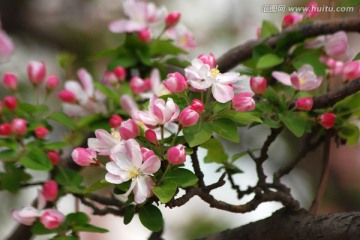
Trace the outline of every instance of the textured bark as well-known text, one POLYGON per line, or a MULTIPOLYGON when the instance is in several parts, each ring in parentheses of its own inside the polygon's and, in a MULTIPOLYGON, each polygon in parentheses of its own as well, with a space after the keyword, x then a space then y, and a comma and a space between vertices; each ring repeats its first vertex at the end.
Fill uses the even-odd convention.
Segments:
POLYGON ((282 209, 272 215, 271 217, 233 229, 207 236, 200 240, 286 240, 360 240, 360 212, 339 213, 335 213, 324 215, 313 216, 303 210, 296 213, 288 213, 282 209))

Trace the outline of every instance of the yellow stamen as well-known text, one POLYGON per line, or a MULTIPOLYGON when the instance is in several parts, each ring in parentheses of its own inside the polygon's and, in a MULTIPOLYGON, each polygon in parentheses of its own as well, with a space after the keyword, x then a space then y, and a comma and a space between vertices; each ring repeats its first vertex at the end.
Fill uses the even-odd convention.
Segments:
POLYGON ((132 179, 136 177, 140 174, 138 170, 136 169, 131 169, 129 172, 130 178, 132 179))
POLYGON ((300 78, 298 79, 299 83, 300 86, 304 84, 305 82, 305 78, 300 78))
POLYGON ((217 68, 217 65, 216 68, 211 69, 210 72, 210 73, 213 78, 216 78, 218 74, 219 76, 220 72, 217 68))
POLYGON ((120 140, 121 138, 119 131, 115 131, 115 129, 113 128, 111 128, 111 135, 115 138, 120 140))

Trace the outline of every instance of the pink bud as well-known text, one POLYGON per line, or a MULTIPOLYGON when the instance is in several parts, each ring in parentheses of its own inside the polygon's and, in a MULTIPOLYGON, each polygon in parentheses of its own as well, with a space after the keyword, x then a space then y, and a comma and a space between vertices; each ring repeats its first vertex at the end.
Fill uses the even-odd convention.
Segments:
POLYGON ((187 85, 187 83, 185 79, 180 73, 176 72, 175 73, 171 73, 167 75, 167 79, 164 81, 163 82, 164 86, 172 93, 177 93, 182 92, 186 89, 187 85))
POLYGON ((343 69, 344 79, 346 80, 350 80, 350 81, 360 77, 360 60, 355 60, 357 61, 351 61, 353 62, 346 63, 343 69))
POLYGON ((189 106, 184 109, 183 110, 180 114, 179 118, 179 122, 183 127, 187 127, 195 125, 198 121, 200 116, 198 112, 194 110, 191 106, 189 106))
POLYGON ((25 225, 31 226, 36 220, 39 215, 39 214, 38 210, 31 206, 23 208, 19 211, 16 210, 12 212, 12 216, 16 221, 25 225))
POLYGON ((11 125, 7 123, 3 123, 1 124, 0 125, 0 136, 7 136, 11 134, 11 125))
POLYGON ((196 99, 192 100, 192 101, 191 105, 190 105, 192 109, 199 113, 203 112, 204 110, 204 103, 201 101, 197 99, 196 99))
POLYGON ((139 128, 135 121, 133 119, 129 119, 127 120, 122 122, 119 128, 120 135, 122 139, 126 140, 130 139, 135 138, 140 134, 139 128))
POLYGON ((256 106, 255 102, 252 97, 253 95, 253 93, 249 92, 240 92, 242 93, 238 93, 232 100, 232 107, 237 111, 241 112, 245 111, 249 111, 254 110, 256 106))
POLYGON ((36 137, 39 139, 42 139, 46 137, 46 136, 49 132, 50 131, 46 128, 42 126, 37 126, 39 127, 36 127, 34 132, 36 137))
POLYGON ((4 87, 12 91, 16 91, 17 90, 18 80, 17 76, 15 74, 11 73, 4 73, 3 76, 3 83, 4 87))
POLYGON ((56 181, 52 180, 49 180, 45 182, 42 187, 42 194, 46 201, 53 201, 57 198, 58 194, 58 183, 56 181))
POLYGON ((165 23, 167 28, 169 28, 173 27, 179 22, 181 17, 181 13, 176 11, 174 12, 172 12, 168 14, 165 18, 165 23))
POLYGON ((106 71, 101 81, 104 85, 109 87, 114 86, 116 86, 118 83, 118 79, 114 72, 108 71, 106 71))
POLYGON ((59 81, 57 77, 58 76, 52 75, 50 77, 49 75, 46 79, 45 84, 47 90, 54 90, 58 85, 59 81))
POLYGON ((319 12, 318 11, 318 4, 316 2, 312 1, 307 5, 307 11, 303 14, 309 18, 313 18, 317 16, 319 12))
POLYGON ((216 67, 216 60, 213 54, 211 53, 207 54, 202 54, 198 56, 198 60, 199 58, 204 64, 208 64, 210 67, 212 69, 216 67))
POLYGON ((145 93, 146 91, 150 91, 152 88, 151 78, 145 78, 144 81, 144 89, 145 93))
POLYGON ((32 61, 28 64, 27 69, 27 71, 30 82, 34 85, 37 85, 41 84, 45 77, 46 73, 46 68, 44 62, 32 61))
POLYGON ((339 32, 337 32, 326 39, 324 46, 324 49, 327 55, 334 58, 338 57, 338 56, 343 54, 346 53, 346 52, 348 48, 348 40, 347 35, 345 32, 341 31, 339 32))
POLYGON ((116 128, 120 126, 120 125, 123 121, 124 120, 120 117, 122 116, 116 115, 111 115, 113 116, 109 119, 109 123, 112 128, 116 128))
POLYGON ((86 148, 81 148, 79 147, 74 149, 71 155, 74 162, 80 166, 93 166, 98 165, 96 158, 96 152, 90 149, 86 148))
POLYGON ((151 157, 155 155, 155 154, 152 150, 142 147, 141 150, 142 157, 143 161, 144 162, 150 158, 151 157))
POLYGON ((124 81, 126 77, 126 70, 125 68, 121 66, 118 66, 114 68, 114 73, 116 76, 120 81, 124 81))
POLYGON ((15 111, 17 107, 18 103, 16 98, 12 96, 8 96, 4 98, 4 103, 5 107, 11 111, 15 111))
POLYGON ((303 97, 305 98, 300 98, 296 100, 295 105, 298 110, 309 111, 312 109, 313 103, 313 98, 311 97, 303 97))
POLYGON ((51 150, 47 152, 47 155, 49 159, 52 163, 54 165, 55 165, 59 162, 60 156, 58 152, 51 150))
POLYGON ((11 128, 12 132, 16 133, 18 135, 24 135, 26 133, 27 129, 27 124, 26 120, 19 118, 14 118, 11 123, 11 128))
POLYGON ((150 129, 149 129, 145 131, 145 136, 148 141, 152 143, 156 143, 157 141, 157 137, 155 131, 154 131, 150 129))
POLYGON ((136 94, 140 94, 144 92, 145 91, 145 87, 144 84, 145 86, 144 79, 143 81, 140 77, 136 76, 133 76, 130 81, 130 87, 133 93, 136 94))
POLYGON ((167 155, 169 163, 175 165, 181 164, 185 162, 186 160, 186 155, 185 148, 183 145, 179 144, 179 145, 172 147, 168 150, 167 155))
POLYGON ((40 222, 43 224, 46 229, 54 229, 58 227, 64 222, 65 218, 64 214, 55 209, 46 209, 43 213, 40 218, 40 222))
POLYGON ((250 80, 250 86, 252 90, 255 94, 260 94, 264 93, 267 87, 267 82, 266 78, 259 76, 257 77, 251 77, 250 80))
POLYGON ((68 90, 63 90, 58 93, 58 97, 62 102, 69 103, 75 103, 76 101, 76 97, 74 93, 68 90))
POLYGON ((146 42, 145 43, 150 41, 151 39, 151 33, 149 29, 145 28, 146 29, 143 29, 137 32, 138 37, 142 42, 146 42))
POLYGON ((286 27, 292 26, 302 21, 303 17, 303 15, 299 13, 293 12, 295 13, 291 13, 287 14, 283 17, 282 26, 284 28, 288 28, 286 27))
POLYGON ((337 116, 333 113, 327 113, 323 114, 319 116, 318 115, 318 120, 319 124, 323 126, 325 129, 329 129, 333 127, 335 123, 336 117, 337 116))
POLYGON ((13 42, 9 36, 5 32, 1 30, 1 22, 0 24, 0 61, 6 61, 13 53, 15 49, 13 42))

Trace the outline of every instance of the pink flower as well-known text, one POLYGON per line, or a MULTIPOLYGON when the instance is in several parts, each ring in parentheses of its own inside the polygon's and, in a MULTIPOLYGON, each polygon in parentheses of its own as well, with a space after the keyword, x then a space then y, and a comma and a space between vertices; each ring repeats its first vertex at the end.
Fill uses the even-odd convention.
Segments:
POLYGON ((287 74, 287 73, 274 71, 272 74, 273 77, 280 82, 285 85, 294 87, 296 89, 302 91, 307 91, 312 90, 317 88, 321 85, 322 81, 322 77, 317 77, 315 74, 312 66, 308 64, 304 64, 297 72, 293 72, 291 75, 287 74))
POLYGON ((167 75, 167 79, 163 82, 164 86, 172 93, 177 93, 182 92, 187 88, 187 84, 186 80, 180 73, 176 72, 175 72, 167 75))
POLYGON ((136 94, 140 94, 151 89, 151 85, 149 80, 144 80, 137 76, 133 76, 130 81, 130 87, 133 93, 136 94))
POLYGON ((114 71, 113 71, 116 76, 121 82, 125 80, 126 76, 126 70, 125 68, 121 66, 118 66, 114 68, 114 71))
POLYGON ((120 133, 115 131, 111 132, 113 133, 111 134, 105 130, 99 129, 95 131, 95 134, 96 138, 89 138, 87 143, 88 143, 89 150, 90 149, 99 153, 99 155, 109 155, 112 149, 117 145, 121 143, 120 133))
POLYGON ((250 80, 250 86, 252 91, 256 94, 260 94, 264 93, 267 87, 267 82, 266 78, 259 76, 255 77, 251 77, 250 80))
POLYGON ((131 139, 125 141, 125 144, 119 145, 111 151, 111 157, 114 161, 106 163, 106 169, 108 172, 105 176, 105 180, 111 183, 115 184, 119 184, 131 180, 131 184, 125 196, 128 196, 133 190, 134 194, 134 199, 137 204, 141 204, 152 194, 151 190, 154 185, 154 183, 150 176, 158 171, 160 167, 161 163, 158 157, 155 155, 150 154, 150 156, 145 160, 141 151, 140 146, 135 140, 131 139))
POLYGON ((13 73, 8 73, 10 72, 3 74, 3 79, 2 77, 4 87, 12 91, 17 91, 18 80, 17 76, 13 73))
POLYGON ((58 227, 65 221, 65 217, 62 213, 55 209, 45 209, 40 218, 40 222, 43 224, 46 229, 54 229, 58 227))
POLYGON ((203 112, 204 110, 204 103, 201 101, 197 99, 196 99, 192 100, 192 101, 191 105, 190 105, 192 109, 199 113, 203 112))
POLYGON ((116 128, 120 126, 120 125, 123 121, 123 118, 122 120, 121 116, 115 114, 109 119, 109 123, 112 128, 116 128))
POLYGON ((133 119, 129 119, 127 120, 122 122, 119 128, 120 135, 122 139, 127 140, 132 138, 136 138, 140 133, 139 128, 135 121, 133 119))
POLYGON ((141 41, 146 43, 150 41, 151 39, 151 33, 149 29, 147 28, 145 28, 137 32, 138 37, 141 41))
POLYGON ((51 75, 47 77, 45 81, 45 86, 48 91, 54 90, 58 85, 59 84, 59 80, 58 80, 57 76, 53 75, 51 75))
POLYGON ((38 210, 31 206, 27 206, 29 207, 25 207, 19 211, 15 210, 12 213, 12 217, 18 222, 25 225, 31 226, 39 216, 40 215, 38 211, 38 210))
POLYGON ((346 53, 347 50, 348 52, 348 39, 346 33, 342 31, 340 31, 326 38, 324 45, 325 53, 331 57, 336 58, 336 57, 346 53))
POLYGON ((12 131, 11 126, 9 123, 4 123, 0 124, 0 136, 6 136, 10 135, 12 131))
POLYGON ((138 105, 136 103, 130 95, 124 94, 120 99, 120 104, 122 108, 128 114, 134 119, 137 120, 138 105))
POLYGON ((282 23, 282 27, 284 28, 288 28, 286 27, 292 26, 303 20, 303 15, 299 13, 294 12, 292 13, 286 14, 283 18, 282 23))
POLYGON ((60 157, 59 153, 53 150, 49 150, 47 153, 47 156, 53 165, 59 164, 58 163, 60 159, 60 157))
POLYGON ((185 148, 183 145, 179 144, 179 145, 172 147, 167 151, 167 155, 169 163, 173 165, 176 165, 184 163, 186 160, 186 155, 185 148))
POLYGON ((350 81, 360 77, 360 60, 356 60, 345 64, 342 70, 343 71, 344 79, 350 81))
POLYGON ((145 131, 145 136, 148 141, 152 143, 156 143, 157 141, 157 136, 155 132, 151 129, 149 129, 145 131))
POLYGON ((303 97, 305 98, 300 98, 296 100, 295 105, 298 110, 309 111, 312 109, 313 103, 313 98, 311 97, 303 97))
POLYGON ((246 111, 250 111, 255 109, 256 105, 254 99, 252 98, 253 94, 254 93, 248 92, 240 92, 242 93, 238 93, 232 100, 232 107, 237 111, 241 112, 246 111))
POLYGON ((305 11, 304 15, 309 18, 313 18, 317 16, 319 12, 318 11, 318 4, 314 1, 312 1, 308 3, 306 13, 305 11))
POLYGON ((208 66, 212 69, 216 67, 216 60, 213 54, 211 53, 207 54, 202 54, 198 56, 198 60, 199 59, 205 64, 210 65, 208 66))
POLYGON ((57 198, 58 194, 58 183, 56 181, 52 180, 49 180, 45 182, 42 187, 42 194, 46 201, 53 201, 57 198))
POLYGON ((174 121, 179 115, 179 111, 180 113, 179 107, 174 103, 173 99, 169 98, 168 98, 166 102, 162 99, 157 97, 158 96, 154 96, 150 99, 149 110, 147 111, 139 111, 138 114, 138 118, 146 125, 150 127, 154 127, 159 125, 163 125, 166 123, 174 121))
POLYGON ((8 96, 4 98, 4 103, 5 107, 11 111, 15 111, 18 105, 18 102, 16 98, 12 96, 8 96))
POLYGON ((176 11, 174 12, 172 12, 168 14, 165 18, 165 24, 167 28, 169 28, 173 27, 179 22, 181 17, 181 13, 176 11))
POLYGON ((319 116, 318 115, 318 120, 319 124, 323 126, 325 129, 329 129, 333 127, 335 123, 336 117, 337 116, 333 113, 325 113, 323 114, 319 116))
POLYGON ((11 123, 11 130, 16 134, 21 136, 25 134, 27 130, 27 124, 26 120, 25 120, 21 118, 14 118, 11 123))
POLYGON ((198 122, 199 118, 200 117, 198 112, 194 110, 191 106, 189 106, 184 109, 183 110, 180 114, 179 119, 179 124, 184 127, 187 127, 195 125, 198 122))
POLYGON ((93 166, 98 164, 97 159, 96 161, 97 155, 96 157, 96 152, 88 148, 81 148, 79 147, 74 149, 71 155, 74 162, 80 166, 93 166))
POLYGON ((0 28, 0 62, 6 61, 13 53, 15 49, 14 45, 12 41, 8 35, 2 30, 0 28))
POLYGON ((106 71, 101 81, 104 85, 109 87, 116 86, 118 83, 118 79, 114 72, 110 71, 106 71))
POLYGON ((171 39, 174 40, 175 45, 187 51, 196 48, 196 42, 193 35, 185 26, 181 24, 177 24, 175 27, 171 28, 166 31, 166 35, 171 39))
POLYGON ((50 131, 46 128, 42 126, 37 126, 39 127, 36 127, 34 132, 36 137, 39 139, 42 139, 46 137, 46 136, 49 132, 50 131))
POLYGON ((34 61, 32 61, 28 64, 27 69, 28 77, 30 81, 33 85, 40 85, 44 79, 46 74, 46 68, 44 62, 34 61))

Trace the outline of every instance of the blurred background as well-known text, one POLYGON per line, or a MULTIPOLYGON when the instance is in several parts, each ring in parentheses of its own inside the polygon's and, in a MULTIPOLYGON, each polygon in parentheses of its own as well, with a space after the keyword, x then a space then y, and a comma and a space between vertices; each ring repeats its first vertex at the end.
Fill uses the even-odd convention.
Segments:
MULTIPOLYGON (((107 62, 92 60, 92 56, 101 50, 117 46, 120 35, 110 33, 106 27, 110 21, 122 17, 122 0, 0 0, 0 17, 4 30, 9 33, 16 46, 16 51, 10 61, 0 65, 0 74, 11 71, 17 73, 23 81, 22 89, 26 90, 26 66, 30 60, 42 60, 46 62, 48 73, 58 75, 63 81, 70 78, 77 68, 84 67, 92 72, 95 80, 99 81, 107 62), (57 56, 62 51, 76 56, 72 70, 64 74, 58 65, 57 56)), ((268 20, 275 23, 280 29, 282 17, 286 13, 272 13, 264 12, 264 5, 271 4, 293 6, 306 6, 309 1, 254 0, 250 1, 228 0, 156 0, 156 6, 165 5, 169 11, 181 11, 182 20, 194 34, 198 47, 189 53, 188 61, 200 54, 212 52, 217 58, 231 48, 256 37, 256 30, 261 24, 262 20, 268 20)), ((162 208, 165 221, 164 239, 183 240, 234 227, 269 216, 277 209, 281 208, 281 204, 275 203, 262 204, 257 210, 246 214, 234 214, 210 208, 198 198, 194 198, 187 204, 180 208, 170 209, 162 208)), ((348 210, 360 210, 360 150, 358 145, 352 148, 344 147, 337 148, 333 143, 331 158, 332 165, 331 174, 324 201, 321 205, 321 212, 348 210)), ((308 155, 307 159, 289 176, 284 178, 292 190, 293 195, 300 201, 302 206, 306 208, 310 206, 320 174, 321 150, 308 155)), ((110 233, 83 235, 83 239, 107 240, 111 239, 134 240, 146 239, 151 233, 141 226, 137 217, 126 227, 120 218, 108 216, 106 217, 92 217, 92 223, 109 229, 110 233)), ((0 239, 4 239, 12 230, 16 223, 10 216, 10 211, 30 204, 36 196, 36 187, 18 194, 0 193, 1 202, 0 209, 0 239)), ((300 148, 299 140, 294 138, 291 134, 285 134, 270 149, 271 160, 267 161, 266 170, 269 175, 289 160, 300 148)), ((252 148, 261 147, 263 141, 269 133, 268 129, 261 127, 240 130, 241 143, 237 145, 230 143, 224 144, 230 155, 252 148)), ((243 190, 257 182, 254 165, 250 159, 244 157, 236 163, 245 173, 236 175, 236 179, 243 190)), ((240 202, 236 199, 236 195, 228 185, 213 192, 217 198, 237 204, 242 203, 252 198, 252 195, 240 202)), ((202 164, 206 175, 205 181, 209 184, 215 182, 221 176, 214 171, 219 167, 215 164, 202 164)), ((354 12, 342 13, 321 12, 317 19, 326 19, 340 17, 357 16, 358 8, 354 12)), ((67 197, 60 202, 60 210, 68 213, 74 210, 74 199, 67 197)), ((333 1, 316 1, 319 6, 335 6, 347 0, 333 1)), ((0 88, 0 100, 7 94, 5 90, 0 88)), ((350 42, 355 45, 356 36, 350 34, 350 42)), ((30 100, 33 93, 22 92, 30 100)), ((47 177, 36 172, 38 179, 47 177)), ((60 129, 53 137, 61 137, 60 129)), ((87 170, 86 175, 96 174, 87 170)), ((91 212, 85 206, 84 211, 91 212)), ((48 104, 54 104, 51 99, 48 104)))

